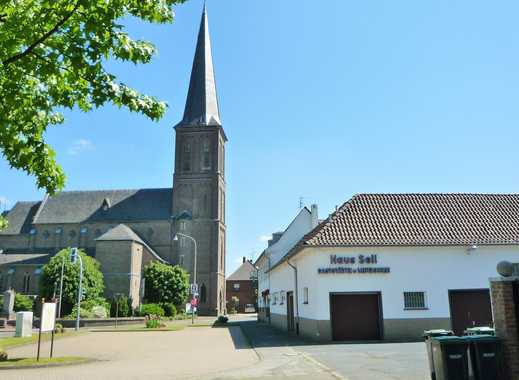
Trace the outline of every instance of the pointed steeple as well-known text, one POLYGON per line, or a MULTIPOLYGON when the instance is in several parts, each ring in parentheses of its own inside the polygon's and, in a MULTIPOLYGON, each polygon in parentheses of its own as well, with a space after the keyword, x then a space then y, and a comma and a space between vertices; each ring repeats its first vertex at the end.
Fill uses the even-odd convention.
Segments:
POLYGON ((183 118, 179 125, 188 126, 221 126, 212 59, 211 45, 208 26, 207 12, 205 3, 201 21, 198 37, 195 55, 192 68, 189 90, 183 118))

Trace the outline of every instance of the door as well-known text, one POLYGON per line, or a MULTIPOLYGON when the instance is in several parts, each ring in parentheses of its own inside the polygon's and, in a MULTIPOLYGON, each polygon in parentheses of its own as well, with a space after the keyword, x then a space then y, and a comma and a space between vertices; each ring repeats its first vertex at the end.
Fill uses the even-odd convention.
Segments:
POLYGON ((352 293, 348 294, 330 294, 330 306, 333 340, 339 341, 348 340, 377 340, 381 339, 381 318, 380 293, 352 293))
POLYGON ((449 297, 452 328, 455 334, 459 335, 463 334, 464 330, 470 327, 481 326, 492 326, 493 322, 491 306, 490 294, 488 289, 476 289, 472 290, 453 290, 449 291, 449 297))
POLYGON ((294 316, 294 301, 293 292, 287 292, 287 327, 288 331, 294 331, 295 329, 294 316))

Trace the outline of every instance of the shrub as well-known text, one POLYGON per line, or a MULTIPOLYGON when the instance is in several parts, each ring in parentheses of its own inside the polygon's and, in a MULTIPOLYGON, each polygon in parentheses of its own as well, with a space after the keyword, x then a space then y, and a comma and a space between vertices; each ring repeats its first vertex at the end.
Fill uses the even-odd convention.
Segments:
POLYGON ((160 321, 156 319, 150 319, 146 321, 146 328, 155 329, 153 328, 158 328, 160 324, 160 321))
MULTIPOLYGON (((98 298, 80 302, 81 306, 80 317, 89 319, 94 318, 106 318, 109 313, 110 309, 110 304, 103 298, 98 298)), ((77 303, 73 308, 67 319, 74 319, 77 315, 77 303)))
POLYGON ((33 300, 29 297, 25 295, 17 293, 16 293, 15 297, 14 306, 14 310, 15 312, 24 311, 32 311, 33 309, 33 300))
POLYGON ((165 316, 165 312, 163 308, 158 304, 151 303, 149 304, 145 304, 141 305, 141 309, 139 313, 142 316, 152 316, 163 317, 165 316))
POLYGON ((229 303, 229 314, 236 314, 238 310, 239 306, 239 298, 235 296, 234 295, 231 299, 231 300, 229 303))
POLYGON ((6 361, 8 360, 8 356, 7 352, 3 351, 0 347, 0 362, 6 361))
POLYGON ((147 265, 144 269, 144 274, 146 286, 145 289, 145 298, 151 302, 158 302, 173 303, 177 305, 183 304, 186 300, 188 295, 189 281, 189 274, 179 266, 173 266, 155 261, 147 265))
POLYGON ((165 315, 167 317, 172 317, 174 318, 177 314, 177 310, 174 304, 170 303, 164 303, 159 305, 164 309, 165 315))
POLYGON ((110 314, 111 317, 127 317, 131 316, 132 312, 131 304, 132 302, 131 298, 126 296, 122 296, 117 299, 116 298, 112 299, 111 303, 110 314))
POLYGON ((62 324, 58 323, 56 323, 55 326, 55 333, 59 334, 60 333, 64 333, 64 328, 62 324))

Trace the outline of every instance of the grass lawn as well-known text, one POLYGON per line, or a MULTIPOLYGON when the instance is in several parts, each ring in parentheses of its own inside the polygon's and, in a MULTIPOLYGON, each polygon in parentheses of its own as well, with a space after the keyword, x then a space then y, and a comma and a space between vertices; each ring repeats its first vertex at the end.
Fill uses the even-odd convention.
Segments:
POLYGON ((29 367, 52 366, 71 364, 77 364, 86 362, 91 360, 90 359, 81 357, 67 356, 69 357, 56 357, 51 359, 49 358, 42 358, 38 361, 34 358, 23 358, 9 359, 6 361, 0 363, 0 369, 26 368, 29 367))
MULTIPOLYGON (((38 342, 38 333, 34 333, 31 337, 16 337, 0 338, 0 349, 5 349, 24 345, 36 343, 38 342)), ((76 332, 67 332, 65 333, 55 334, 55 339, 59 339, 61 338, 75 336, 81 334, 76 332)), ((47 341, 51 339, 51 333, 42 333, 42 342, 47 341)))

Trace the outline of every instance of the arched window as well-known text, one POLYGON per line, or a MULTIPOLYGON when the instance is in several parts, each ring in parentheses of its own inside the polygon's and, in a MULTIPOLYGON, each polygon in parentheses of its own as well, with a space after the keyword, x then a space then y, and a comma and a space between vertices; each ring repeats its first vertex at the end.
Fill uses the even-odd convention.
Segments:
POLYGON ((186 143, 183 148, 182 167, 183 171, 191 171, 191 147, 190 143, 186 143))
POLYGON ((203 283, 200 288, 200 302, 205 303, 206 301, 207 296, 206 293, 206 287, 204 283, 203 283))
POLYGON ((202 149, 202 170, 210 170, 211 168, 211 158, 210 143, 207 139, 203 142, 202 149))

